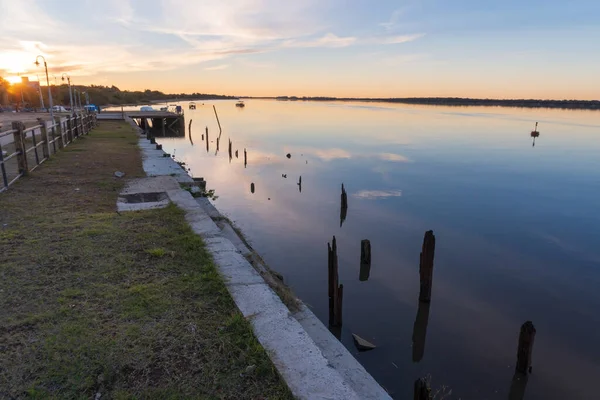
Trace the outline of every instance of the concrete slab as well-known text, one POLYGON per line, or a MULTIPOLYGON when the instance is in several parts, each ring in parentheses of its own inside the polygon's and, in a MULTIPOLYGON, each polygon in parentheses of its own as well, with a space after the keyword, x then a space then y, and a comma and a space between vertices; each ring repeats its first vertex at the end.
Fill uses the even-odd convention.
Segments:
POLYGON ((180 186, 177 180, 170 176, 157 176, 153 177, 143 178, 128 180, 126 183, 125 187, 120 194, 140 193, 165 192, 171 190, 179 190, 180 186))
POLYGON ((268 352, 272 360, 296 397, 302 399, 343 399, 348 400, 360 398, 329 364, 314 342, 276 295, 267 285, 256 285, 252 286, 230 286, 229 289, 236 304, 244 316, 250 319, 258 340, 268 352))
POLYGON ((351 354, 341 342, 333 337, 331 333, 306 305, 302 305, 301 310, 293 315, 296 319, 310 336, 321 351, 324 357, 328 359, 332 368, 336 370, 361 398, 367 400, 387 400, 391 399, 389 395, 351 354))
POLYGON ((195 199, 196 201, 211 218, 218 218, 222 217, 221 213, 215 208, 208 198, 204 197, 200 197, 195 199))

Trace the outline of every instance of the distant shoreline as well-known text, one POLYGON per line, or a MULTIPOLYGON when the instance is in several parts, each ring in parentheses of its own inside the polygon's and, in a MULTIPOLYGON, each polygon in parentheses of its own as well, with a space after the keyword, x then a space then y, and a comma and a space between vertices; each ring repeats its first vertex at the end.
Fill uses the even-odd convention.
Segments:
POLYGON ((476 106, 499 107, 536 108, 568 109, 573 110, 600 110, 600 100, 546 100, 524 99, 512 99, 508 100, 496 99, 446 98, 442 97, 432 98, 348 98, 326 97, 303 97, 289 96, 267 97, 244 96, 239 98, 254 99, 271 99, 281 101, 315 101, 366 102, 378 102, 407 104, 426 105, 449 106, 476 106))

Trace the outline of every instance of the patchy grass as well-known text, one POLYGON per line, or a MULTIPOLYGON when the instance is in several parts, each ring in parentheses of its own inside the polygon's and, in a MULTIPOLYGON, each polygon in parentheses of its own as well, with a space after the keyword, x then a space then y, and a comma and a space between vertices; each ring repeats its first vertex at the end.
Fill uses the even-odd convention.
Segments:
POLYGON ((28 177, 22 179, 0 197, 0 398, 93 398, 100 392, 101 398, 128 399, 200 398, 208 399, 292 399, 291 395, 245 320, 236 308, 200 239, 189 228, 180 209, 172 205, 163 209, 116 214, 115 202, 124 181, 113 177, 114 171, 124 171, 128 178, 142 175, 140 156, 135 145, 133 132, 126 124, 102 123, 87 139, 74 142, 28 177))

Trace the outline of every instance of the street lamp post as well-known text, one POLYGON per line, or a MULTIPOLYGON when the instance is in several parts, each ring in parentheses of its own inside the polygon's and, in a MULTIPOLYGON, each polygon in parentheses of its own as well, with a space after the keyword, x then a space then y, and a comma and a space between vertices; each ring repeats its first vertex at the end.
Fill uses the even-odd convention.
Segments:
POLYGON ((66 75, 67 79, 69 91, 70 104, 71 112, 72 116, 74 113, 74 109, 72 92, 71 85, 70 77, 68 74, 64 73, 62 75, 62 81, 64 81, 66 75))
POLYGON ((40 98, 40 104, 42 109, 44 109, 45 108, 44 103, 42 92, 40 78, 39 80, 39 75, 36 75, 38 80, 38 90, 40 98))
POLYGON ((39 59, 42 58, 43 60, 45 71, 47 81, 48 91, 50 110, 50 116, 53 123, 54 123, 53 104, 53 102, 51 90, 49 82, 49 79, 47 65, 45 58, 41 55, 38 55, 35 62, 36 66, 40 66, 39 59))

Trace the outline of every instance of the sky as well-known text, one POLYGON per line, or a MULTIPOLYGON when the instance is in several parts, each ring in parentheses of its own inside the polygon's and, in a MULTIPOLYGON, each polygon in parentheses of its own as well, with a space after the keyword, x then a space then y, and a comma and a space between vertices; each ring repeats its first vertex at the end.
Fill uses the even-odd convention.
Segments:
POLYGON ((463 0, 117 0, 0 0, 0 75, 14 82, 21 72, 32 79, 43 78, 43 68, 33 65, 38 54, 47 59, 51 83, 66 73, 78 84, 115 85, 121 89, 137 90, 154 89, 172 93, 214 93, 247 96, 272 96, 405 97, 420 96, 500 98, 600 99, 600 0, 513 0, 497 1, 463 0))

